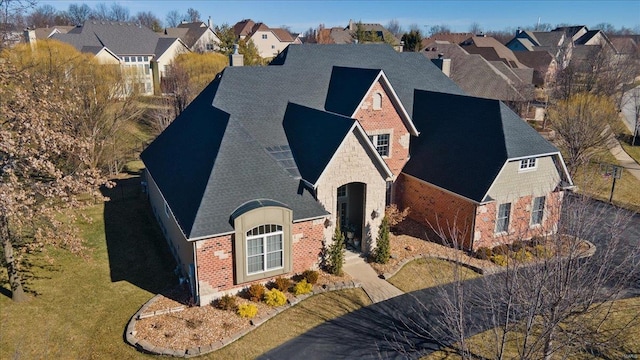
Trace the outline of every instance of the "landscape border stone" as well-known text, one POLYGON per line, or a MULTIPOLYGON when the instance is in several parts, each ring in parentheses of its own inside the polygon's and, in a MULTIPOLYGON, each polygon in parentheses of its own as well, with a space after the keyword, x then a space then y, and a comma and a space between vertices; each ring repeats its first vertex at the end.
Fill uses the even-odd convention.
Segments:
POLYGON ((183 350, 163 347, 154 345, 143 339, 136 339, 137 332, 135 328, 137 321, 149 317, 186 310, 186 306, 179 307, 151 312, 147 313, 146 310, 163 295, 160 294, 156 295, 140 307, 140 308, 131 318, 127 324, 125 338, 127 342, 141 352, 154 355, 168 355, 168 356, 189 358, 206 354, 220 349, 234 342, 255 329, 276 315, 310 297, 314 295, 321 294, 326 292, 354 288, 360 288, 361 284, 352 280, 348 280, 321 286, 314 286, 311 293, 294 297, 293 301, 288 301, 286 305, 270 309, 266 313, 261 316, 257 316, 250 320, 251 327, 242 330, 232 335, 210 344, 188 348, 183 350))

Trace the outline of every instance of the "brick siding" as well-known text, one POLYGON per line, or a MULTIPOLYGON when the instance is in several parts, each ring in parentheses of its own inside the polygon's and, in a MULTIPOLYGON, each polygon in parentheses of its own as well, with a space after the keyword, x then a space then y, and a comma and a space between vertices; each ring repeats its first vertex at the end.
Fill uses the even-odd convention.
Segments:
MULTIPOLYGON (((226 235, 198 241, 196 248, 197 254, 197 270, 199 290, 200 305, 207 305, 214 299, 228 293, 235 293, 255 283, 266 283, 276 277, 270 277, 256 281, 239 284, 235 284, 233 243, 236 235, 226 235)), ((323 244, 324 219, 318 219, 292 224, 292 240, 293 272, 279 276, 289 277, 308 269, 317 269, 319 257, 323 244)))
POLYGON ((358 119, 363 128, 368 135, 375 135, 389 132, 391 129, 392 136, 390 140, 390 152, 389 157, 383 158, 395 177, 397 177, 408 160, 409 156, 409 145, 410 135, 391 99, 391 94, 386 92, 380 81, 378 81, 366 96, 361 106, 356 112, 354 117, 358 119), (382 105, 380 110, 373 110, 373 96, 377 93, 382 94, 382 105))

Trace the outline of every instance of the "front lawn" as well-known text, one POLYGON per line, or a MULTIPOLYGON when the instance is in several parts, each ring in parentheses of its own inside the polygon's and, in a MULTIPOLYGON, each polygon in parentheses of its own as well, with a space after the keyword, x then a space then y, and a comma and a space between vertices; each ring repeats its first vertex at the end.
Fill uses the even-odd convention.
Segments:
MULTIPOLYGON (((50 249, 45 253, 29 257, 30 269, 26 277, 26 289, 30 291, 33 298, 27 303, 15 304, 11 301, 6 271, 0 270, 0 359, 35 359, 44 358, 63 359, 96 358, 114 359, 155 358, 137 351, 123 340, 124 330, 131 316, 151 297, 176 283, 173 271, 175 265, 160 231, 139 187, 139 177, 120 180, 119 185, 111 191, 112 201, 96 205, 84 211, 91 222, 83 222, 79 225, 90 251, 86 260, 61 250, 50 249)), ((316 295, 278 315, 238 341, 216 352, 204 356, 205 359, 242 359, 253 358, 324 322, 370 304, 368 297, 360 288, 316 295)))
POLYGON ((404 292, 409 292, 431 287, 433 287, 449 283, 454 281, 456 277, 462 281, 478 277, 479 274, 466 267, 444 260, 429 258, 420 258, 406 264, 399 272, 388 280, 392 284, 404 292))

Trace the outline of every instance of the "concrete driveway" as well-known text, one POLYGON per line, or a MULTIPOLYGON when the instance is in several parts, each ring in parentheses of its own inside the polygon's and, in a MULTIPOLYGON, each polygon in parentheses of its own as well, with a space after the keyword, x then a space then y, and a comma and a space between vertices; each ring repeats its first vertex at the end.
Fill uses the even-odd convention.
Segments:
MULTIPOLYGON (((263 355, 259 359, 302 359, 306 360, 321 359, 415 359, 437 350, 445 341, 441 340, 447 335, 447 325, 443 323, 442 313, 433 305, 442 295, 442 291, 451 291, 451 285, 408 293, 361 309, 325 323, 263 355), (426 334, 443 334, 431 336, 426 334), (433 337, 440 337, 439 341, 433 337)), ((627 246, 637 248, 640 244, 640 215, 629 216, 629 225, 623 234, 627 246)), ((603 203, 594 203, 589 210, 597 214, 599 221, 597 225, 598 229, 603 230, 614 216, 613 208, 603 203)), ((483 323, 482 316, 472 310, 467 320, 471 327, 468 332, 472 334, 485 330, 487 325, 483 323)), ((465 289, 478 288, 483 286, 483 278, 468 281, 463 284, 465 289)), ((599 249, 607 245, 597 230, 592 240, 599 249)), ((636 282, 635 286, 629 288, 626 296, 640 296, 640 282, 636 282)))

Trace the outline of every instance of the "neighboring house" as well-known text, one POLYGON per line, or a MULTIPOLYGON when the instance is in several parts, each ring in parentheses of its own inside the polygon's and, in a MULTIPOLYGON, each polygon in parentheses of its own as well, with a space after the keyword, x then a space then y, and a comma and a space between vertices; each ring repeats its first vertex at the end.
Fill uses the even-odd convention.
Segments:
POLYGON ((437 41, 442 41, 447 42, 453 44, 459 44, 468 39, 476 35, 472 33, 439 33, 431 36, 422 40, 422 45, 423 49, 429 51, 427 47, 437 41))
POLYGON ((35 28, 35 34, 36 40, 42 40, 47 39, 56 34, 64 34, 74 29, 76 26, 52 26, 54 27, 35 28))
POLYGON ((214 31, 211 22, 210 18, 207 24, 201 21, 189 23, 184 21, 175 28, 166 28, 164 31, 164 36, 171 38, 180 38, 187 46, 191 51, 200 53, 205 52, 212 52, 219 49, 220 39, 214 31))
MULTIPOLYGON (((54 33, 49 38, 72 44, 78 51, 95 54, 102 63, 120 63, 127 75, 127 92, 131 91, 142 94, 149 95, 159 92, 160 79, 175 56, 189 50, 182 40, 178 38, 167 38, 161 37, 146 27, 133 23, 98 21, 86 21, 83 25, 75 27, 66 33, 54 33)), ((28 31, 25 35, 27 42, 37 41, 33 31, 28 31)))
POLYGON ((198 304, 204 305, 226 293, 236 292, 251 284, 267 282, 278 276, 289 276, 319 265, 323 249, 329 244, 336 226, 353 226, 360 243, 358 250, 367 253, 373 251, 386 204, 394 203, 411 207, 411 219, 450 229, 468 250, 554 231, 564 190, 572 184, 559 152, 501 102, 468 96, 420 53, 399 53, 383 43, 363 45, 304 45, 288 47, 266 67, 227 67, 142 153, 147 191, 154 213, 198 304))
POLYGON ((529 78, 521 79, 508 67, 502 62, 489 62, 483 56, 476 54, 470 54, 463 48, 458 45, 443 41, 435 41, 427 44, 422 52, 427 58, 434 59, 437 66, 441 57, 450 61, 449 72, 448 76, 469 95, 490 99, 500 100, 506 102, 525 102, 533 100, 533 89, 529 78))
POLYGON ((377 42, 385 43, 391 45, 396 51, 401 52, 403 49, 401 41, 379 23, 357 23, 350 19, 348 27, 336 27, 325 29, 320 29, 318 33, 319 43, 332 44, 351 44, 356 42, 359 27, 365 39, 375 39, 375 41, 366 40, 360 42, 364 43, 377 42))
POLYGON ((502 62, 515 72, 521 80, 531 84, 533 80, 533 70, 529 67, 519 61, 516 55, 508 48, 492 37, 484 36, 473 36, 463 41, 460 45, 461 47, 471 54, 476 54, 480 55, 485 59, 491 62, 502 62))
POLYGON ((11 47, 21 42, 22 36, 22 32, 18 30, 16 26, 10 23, 0 23, 0 48, 5 47, 11 47))
POLYGON ((617 52, 613 44, 601 30, 590 30, 585 26, 581 25, 579 26, 559 27, 551 31, 545 32, 527 31, 517 30, 514 38, 505 45, 514 52, 523 51, 548 51, 557 63, 556 65, 563 69, 570 63, 576 53, 575 59, 578 63, 587 59, 593 54, 601 50, 610 51, 615 55, 617 52))
POLYGON ((258 50, 260 57, 265 58, 272 58, 276 56, 286 48, 289 44, 301 44, 301 40, 297 36, 293 36, 289 31, 283 28, 270 28, 263 23, 256 23, 250 19, 244 19, 233 26, 234 32, 237 38, 242 39, 251 39, 258 50))

